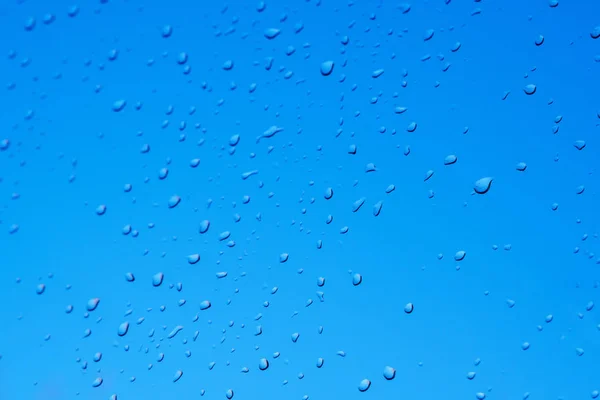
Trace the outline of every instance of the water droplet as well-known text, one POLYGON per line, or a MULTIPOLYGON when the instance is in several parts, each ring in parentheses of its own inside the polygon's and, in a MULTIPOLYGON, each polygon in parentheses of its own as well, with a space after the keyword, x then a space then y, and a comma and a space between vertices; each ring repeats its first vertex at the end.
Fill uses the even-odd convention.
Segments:
POLYGON ((457 161, 457 156, 455 155, 449 155, 445 157, 444 161, 444 165, 451 165, 456 163, 457 161))
POLYGON ((457 251, 454 256, 455 261, 462 261, 466 256, 466 252, 462 250, 458 251, 457 251))
POLYGON ((358 389, 360 392, 365 392, 369 389, 371 385, 371 381, 367 379, 363 379, 359 384, 358 389))
POLYGON ((389 366, 385 366, 383 371, 383 375, 386 380, 392 380, 394 379, 396 375, 396 371, 393 367, 389 366))
POLYGON ((407 303, 404 308, 404 312, 407 314, 411 314, 414 310, 414 306, 413 303, 407 303))
POLYGON ((491 187, 491 183, 492 185, 493 178, 489 177, 485 177, 476 181, 474 185, 474 191, 478 194, 486 194, 489 190, 491 187))
POLYGON ((228 389, 226 392, 226 398, 229 400, 230 400, 234 397, 234 393, 232 389, 228 389))
POLYGON ((583 150, 586 146, 586 142, 583 140, 576 140, 574 143, 574 147, 578 150, 583 150))
POLYGON ((592 311, 592 310, 594 307, 594 303, 593 301, 589 301, 586 305, 586 311, 592 311))
POLYGON ((87 307, 86 305, 88 311, 91 312, 93 311, 98 307, 100 300, 99 298, 93 298, 89 300, 88 299, 87 305, 87 307))
POLYGON ((172 34, 173 33, 173 29, 171 25, 164 25, 162 29, 161 34, 163 38, 169 38, 172 34))
POLYGON ((96 388, 102 385, 103 381, 104 380, 100 377, 97 377, 92 383, 92 387, 96 388))
POLYGON ((113 103, 112 108, 114 112, 118 112, 122 111, 125 107, 127 103, 126 100, 122 99, 118 99, 120 100, 117 100, 113 103))
POLYGON ((375 203, 373 207, 373 211, 372 211, 374 216, 376 217, 380 215, 382 209, 383 203, 384 202, 380 201, 376 203, 375 203))
POLYGON ((44 293, 46 288, 45 284, 38 284, 36 287, 36 292, 39 296, 40 295, 44 293))
POLYGON ((537 89, 536 85, 534 84, 527 84, 523 89, 524 93, 527 95, 532 95, 536 93, 537 89))
POLYGON ((176 382, 180 380, 183 375, 183 371, 181 370, 177 370, 174 375, 173 380, 173 382, 176 382))
POLYGON ((176 207, 181 202, 181 198, 177 195, 174 195, 170 197, 168 201, 168 207, 171 209, 176 207))
POLYGON ((430 170, 426 172, 425 176, 424 181, 428 181, 434 174, 434 171, 432 170, 430 170))
POLYGON ((372 72, 372 78, 376 79, 383 75, 385 71, 383 70, 385 69, 378 69, 372 72))
POLYGON ((190 254, 192 255, 188 255, 187 259, 189 264, 191 264, 193 265, 199 262, 200 260, 200 255, 198 254, 190 254))
POLYGON ((199 226, 199 233, 202 234, 206 233, 209 229, 210 225, 210 221, 208 220, 202 220, 199 226))
POLYGON ((155 287, 159 287, 163 282, 164 278, 164 274, 161 272, 157 273, 152 277, 152 285, 155 287))
POLYGON ((523 350, 528 350, 530 347, 530 343, 528 342, 523 342, 521 346, 523 350))
POLYGON ((524 171, 527 169, 527 164, 523 162, 519 162, 516 166, 517 171, 523 172, 524 171))
POLYGON ((95 211, 97 215, 101 216, 105 214, 107 209, 108 208, 104 205, 99 205, 96 209, 95 211))
POLYGON ((544 39, 545 40, 543 35, 538 35, 535 40, 535 44, 536 46, 540 46, 544 43, 544 39))
POLYGON ((120 337, 124 336, 128 333, 129 327, 129 322, 124 322, 119 325, 118 330, 117 332, 120 337))
POLYGON ((207 300, 205 300, 201 302, 199 308, 200 306, 200 310, 206 310, 210 308, 211 308, 211 302, 207 300))
POLYGON ((592 39, 596 39, 600 38, 600 26, 595 26, 590 33, 590 35, 592 39))
POLYGON ((429 29, 425 31, 424 36, 424 41, 428 41, 433 38, 435 31, 433 29, 429 29))
POLYGON ((323 76, 328 76, 333 72, 334 66, 334 62, 332 61, 326 61, 322 63, 320 67, 320 71, 323 76))
POLYGON ((476 376, 476 372, 468 372, 466 376, 468 380, 473 380, 476 376))
POLYGON ((287 253, 281 253, 279 257, 279 261, 280 263, 284 263, 288 261, 289 257, 289 254, 287 253))
POLYGON ((135 281, 135 277, 133 273, 129 272, 125 274, 125 278, 127 282, 133 282, 135 281))
POLYGON ((281 33, 280 29, 274 28, 269 28, 265 30, 264 33, 265 38, 269 39, 270 40, 275 39, 281 33))
POLYGON ((353 275, 352 280, 352 284, 355 286, 357 286, 361 284, 363 279, 361 275, 357 273, 353 275))
POLYGON ((298 334, 300 333, 294 333, 291 335, 291 339, 293 343, 296 343, 298 340, 300 335, 298 334))
POLYGON ((269 367, 269 363, 267 359, 265 358, 261 358, 259 361, 259 362, 258 366, 261 371, 265 371, 269 367))

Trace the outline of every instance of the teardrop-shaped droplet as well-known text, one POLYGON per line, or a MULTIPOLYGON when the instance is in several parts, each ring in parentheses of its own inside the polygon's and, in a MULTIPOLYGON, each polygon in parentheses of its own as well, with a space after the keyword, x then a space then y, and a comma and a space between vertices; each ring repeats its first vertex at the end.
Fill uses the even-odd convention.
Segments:
POLYGON ((491 187, 491 183, 492 185, 493 178, 489 177, 485 177, 476 181, 474 185, 474 191, 478 194, 486 194, 489 190, 491 187))
POLYGON ((155 287, 159 287, 162 283, 164 279, 164 274, 161 272, 160 272, 153 275, 152 280, 152 285, 155 287))
POLYGON ((334 62, 332 61, 326 61, 322 63, 320 67, 320 71, 323 76, 327 76, 331 74, 333 72, 334 66, 334 62))
POLYGON ((126 335, 128 333, 129 327, 129 322, 124 322, 120 324, 118 328, 118 335, 122 337, 126 335))

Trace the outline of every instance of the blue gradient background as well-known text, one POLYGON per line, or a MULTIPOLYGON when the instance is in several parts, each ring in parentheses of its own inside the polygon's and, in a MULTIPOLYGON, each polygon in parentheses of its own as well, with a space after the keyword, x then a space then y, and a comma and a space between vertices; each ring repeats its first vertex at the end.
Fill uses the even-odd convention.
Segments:
POLYGON ((70 1, 6 0, 0 4, 1 140, 8 139, 11 146, 0 153, 0 399, 131 399, 197 398, 224 399, 227 388, 239 399, 437 399, 474 399, 479 391, 494 399, 586 399, 600 388, 600 322, 598 306, 587 312, 586 304, 598 301, 598 209, 600 42, 589 35, 600 22, 600 1, 562 1, 552 9, 547 0, 415 1, 404 15, 396 2, 315 0, 267 1, 265 11, 257 12, 257 2, 152 1, 81 1, 77 17, 67 17, 70 1), (495 178, 486 195, 473 195, 473 182, 488 175, 495 178), (285 130, 256 144, 256 137, 274 124, 285 130), (186 75, 176 57, 187 51, 192 72, 186 75), (330 59, 336 64, 330 77, 320 75, 320 64, 330 59), (96 296, 102 301, 85 319, 86 302, 96 296), (393 382, 381 376, 386 364, 398 370, 393 382), (150 284, 155 273, 164 272, 166 281, 157 289, 150 284), (116 330, 124 320, 132 323, 128 334, 120 339, 116 330), (234 248, 217 239, 222 231, 231 231, 234 248), (269 28, 281 28, 279 37, 268 41, 262 33, 269 28), (204 218, 212 221, 209 232, 201 236, 197 229, 204 218), (112 104, 121 98, 128 102, 123 112, 112 112, 112 104), (242 137, 232 156, 228 142, 234 133, 242 137), (356 389, 364 377, 373 381, 367 393, 356 389), (138 238, 121 234, 127 224, 140 232, 138 238), (183 199, 175 209, 166 206, 174 193, 183 199), (33 31, 23 29, 28 16, 37 18, 33 31), (260 357, 269 358, 269 370, 257 370, 260 357), (352 203, 363 196, 367 202, 354 214, 352 203), (187 255, 199 252, 201 262, 190 266, 187 255), (177 324, 185 328, 172 340, 166 337, 177 324), (383 200, 382 214, 375 218, 371 207, 383 200), (458 163, 444 167, 445 156, 456 154, 458 163), (534 96, 523 94, 526 84, 538 85, 534 96), (354 272, 364 276, 360 287, 351 285, 354 272), (160 34, 167 23, 174 28, 169 39, 160 34), (158 170, 169 167, 168 179, 158 180, 158 170), (260 173, 242 181, 241 173, 257 169, 260 173), (416 307, 410 316, 402 310, 409 301, 416 307), (274 57, 273 69, 265 70, 265 57, 274 57), (468 253, 462 262, 453 261, 458 250, 468 253), (103 217, 94 212, 100 203, 108 207, 103 217), (42 22, 47 12, 57 16, 52 24, 42 22), (213 302, 210 310, 198 309, 202 300, 213 302), (232 71, 221 68, 226 59, 235 62, 232 71), (335 190, 332 200, 323 199, 327 187, 335 190), (436 30, 432 40, 423 41, 427 29, 436 30), (279 264, 279 253, 290 253, 289 261, 279 264), (581 152, 572 145, 577 140, 587 141, 581 152), (101 387, 91 387, 96 376, 105 379, 101 387), (405 129, 413 120, 419 124, 415 133, 405 129), (136 274, 133 284, 124 280, 127 271, 136 274), (517 162, 527 162, 526 172, 516 171, 517 162), (176 369, 185 373, 177 383, 172 382, 176 369), (377 172, 365 173, 367 163, 375 163, 377 172), (43 295, 35 294, 38 283, 47 285, 43 295), (541 47, 533 43, 540 33, 546 38, 541 47), (370 74, 379 68, 386 72, 375 80, 370 74), (193 157, 202 160, 198 168, 189 168, 193 157), (95 352, 104 353, 100 363, 91 361, 95 352), (107 57, 113 48, 120 52, 113 62, 107 57), (357 155, 347 154, 350 144, 358 146, 357 155), (324 288, 316 287, 319 276, 327 278, 324 288), (262 336, 254 336, 256 324, 264 327, 262 336), (315 367, 318 356, 326 360, 322 369, 315 367), (403 115, 393 112, 396 106, 408 107, 403 115), (459 51, 450 52, 456 40, 463 44, 459 51), (152 146, 148 154, 139 153, 143 144, 152 146), (564 116, 555 135, 555 117, 564 116), (317 290, 325 292, 325 302, 318 301, 317 290), (181 293, 168 285, 183 283, 181 293), (424 183, 429 169, 436 173, 424 183))

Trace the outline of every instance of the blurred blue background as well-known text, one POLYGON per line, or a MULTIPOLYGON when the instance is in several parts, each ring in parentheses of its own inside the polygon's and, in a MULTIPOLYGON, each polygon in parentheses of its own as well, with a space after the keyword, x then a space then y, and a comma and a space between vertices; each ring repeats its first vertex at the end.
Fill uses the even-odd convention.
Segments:
POLYGON ((226 399, 228 389, 237 399, 477 399, 581 399, 597 397, 600 389, 600 346, 598 233, 600 84, 600 2, 551 0, 389 2, 316 0, 281 1, 101 0, 80 1, 4 0, 0 5, 1 88, 0 103, 0 399, 199 399, 226 399), (476 180, 493 177, 488 193, 474 194, 476 180), (382 377, 386 365, 396 369, 395 380, 382 377), (364 378, 372 382, 366 393, 357 389, 364 378), (165 281, 157 288, 151 281, 161 271, 165 281), (100 298, 96 310, 87 311, 88 300, 100 298), (120 324, 130 323, 126 336, 117 335, 120 324), (270 360, 267 371, 258 369, 261 357, 270 360), (207 233, 199 233, 203 220, 211 221, 207 233), (179 205, 169 208, 172 196, 180 196, 179 205), (205 299, 213 305, 205 311, 199 307, 205 299), (331 61, 333 72, 321 74, 331 61), (357 272, 363 283, 352 285, 357 272), (452 154, 458 161, 444 165, 452 154), (271 127, 284 128, 269 136, 271 127))

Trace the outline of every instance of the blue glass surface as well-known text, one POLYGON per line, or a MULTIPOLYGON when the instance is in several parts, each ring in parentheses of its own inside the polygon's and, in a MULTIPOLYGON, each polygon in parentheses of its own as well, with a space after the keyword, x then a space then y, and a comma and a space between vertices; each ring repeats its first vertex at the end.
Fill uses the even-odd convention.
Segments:
POLYGON ((600 386, 599 245, 600 1, 435 0, 414 2, 307 0, 284 1, 101 0, 73 1, 7 0, 0 3, 0 264, 0 399, 231 399, 235 400, 276 399, 596 399, 600 386))

